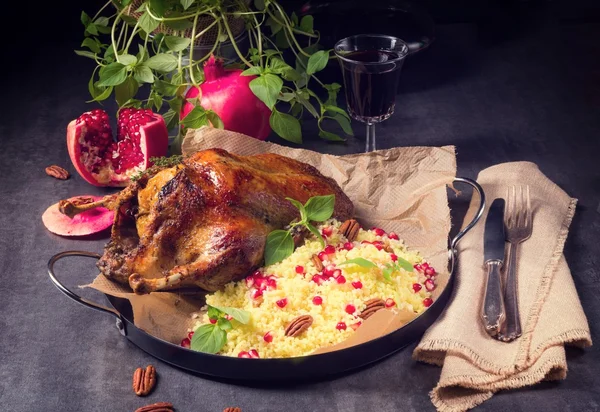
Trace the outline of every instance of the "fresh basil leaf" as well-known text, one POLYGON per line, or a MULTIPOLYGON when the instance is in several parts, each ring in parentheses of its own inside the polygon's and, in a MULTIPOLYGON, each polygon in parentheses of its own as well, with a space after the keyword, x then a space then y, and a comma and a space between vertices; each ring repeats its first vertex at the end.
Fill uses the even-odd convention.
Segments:
POLYGON ((213 324, 207 324, 199 327, 192 336, 191 345, 191 349, 196 351, 214 354, 219 352, 225 344, 227 335, 225 331, 213 324))
POLYGON ((337 83, 333 83, 328 85, 324 85, 324 87, 328 92, 328 98, 325 103, 327 105, 333 105, 333 106, 337 104, 337 97, 338 93, 341 88, 341 85, 337 83))
POLYGON ((347 117, 342 116, 341 114, 335 113, 334 115, 329 117, 330 118, 338 123, 342 128, 345 133, 351 136, 354 136, 350 121, 347 117))
POLYGON ((306 72, 310 75, 322 70, 327 66, 329 59, 329 52, 324 50, 318 51, 310 56, 309 60, 308 60, 306 72))
POLYGON ((314 106, 307 98, 303 97, 301 93, 296 93, 296 98, 298 102, 308 110, 310 114, 316 118, 320 117, 315 107, 314 106))
POLYGON ((85 32, 90 34, 93 35, 98 35, 98 30, 97 26, 92 23, 88 25, 87 26, 85 32))
POLYGON ((151 57, 146 61, 144 63, 145 65, 154 70, 161 72, 169 72, 175 70, 177 66, 178 62, 177 58, 173 55, 164 53, 160 53, 151 57))
POLYGON ((80 16, 81 22, 82 24, 87 27, 87 25, 91 23, 91 19, 88 14, 84 11, 81 12, 81 18, 80 16))
POLYGON ((342 265, 351 264, 355 264, 361 267, 366 268, 374 268, 378 266, 374 263, 366 259, 362 258, 355 258, 353 259, 347 260, 339 264, 338 265, 338 266, 342 265))
POLYGON ((320 137, 326 140, 333 141, 345 141, 345 139, 338 135, 321 129, 318 134, 319 136, 320 137))
POLYGON ((301 217, 301 221, 304 222, 308 221, 305 206, 300 202, 294 199, 287 197, 286 196, 286 200, 290 201, 300 212, 301 217))
POLYGON ((93 53, 88 51, 82 50, 74 50, 74 51, 77 55, 94 59, 96 58, 96 55, 93 53))
POLYGON ((127 68, 122 64, 118 62, 115 62, 101 68, 99 72, 99 78, 100 80, 98 84, 100 86, 114 86, 118 85, 122 83, 126 80, 127 76, 127 68))
POLYGON ((231 323, 228 319, 224 318, 219 318, 217 321, 216 325, 222 330, 227 331, 232 329, 233 327, 231 323))
POLYGON ((254 6, 257 10, 261 11, 265 9, 265 1, 263 0, 254 0, 254 6))
POLYGON ((100 88, 96 87, 95 82, 95 76, 97 69, 97 67, 93 72, 88 83, 88 90, 92 98, 96 98, 103 90, 100 88))
POLYGON ((392 282, 391 274, 394 272, 394 267, 390 266, 387 266, 383 269, 382 274, 383 276, 386 281, 391 282, 392 282))
POLYGON ((132 66, 136 64, 137 63, 137 59, 135 56, 128 54, 118 55, 119 62, 123 64, 128 66, 132 66))
POLYGON ((152 17, 146 12, 145 12, 139 17, 138 21, 139 25, 145 32, 149 34, 153 32, 154 30, 158 28, 160 22, 152 17))
POLYGON ((277 50, 272 49, 268 49, 263 51, 264 55, 270 58, 271 57, 277 55, 282 55, 282 52, 277 50))
POLYGON ((299 21, 298 18, 298 17, 295 12, 292 12, 291 16, 292 26, 298 26, 299 21))
POLYGON ((346 118, 346 119, 350 120, 350 118, 346 111, 336 106, 332 105, 327 105, 327 104, 322 106, 325 111, 327 111, 339 114, 346 118))
POLYGON ((191 39, 177 36, 172 36, 166 35, 164 41, 169 50, 177 52, 187 49, 191 42, 191 39))
POLYGON ((167 101, 167 102, 171 110, 178 112, 180 112, 183 104, 183 99, 178 97, 175 98, 167 101))
POLYGON ((279 77, 273 74, 264 74, 254 79, 249 83, 249 87, 258 98, 266 104, 268 108, 272 110, 276 102, 283 85, 283 80, 279 77))
POLYGON ((303 16, 300 22, 300 29, 305 32, 313 34, 313 26, 314 20, 313 16, 309 15, 303 16))
MULTIPOLYGON (((87 102, 99 102, 107 99, 111 94, 113 90, 113 86, 108 86, 110 87, 105 88, 101 93, 96 96, 90 101, 87 102)), ((98 87, 98 83, 96 83, 95 87, 98 87)))
POLYGON ((152 96, 152 102, 154 105, 156 113, 157 112, 162 108, 163 100, 163 99, 159 94, 155 93, 153 93, 152 96))
POLYGON ((206 113, 207 118, 214 128, 220 129, 224 129, 224 124, 222 120, 217 113, 211 110, 207 110, 206 113))
POLYGON ((95 19, 93 23, 97 26, 107 27, 110 19, 104 16, 101 16, 95 19))
POLYGON ((181 31, 183 31, 189 29, 193 27, 193 23, 192 22, 188 20, 183 19, 181 20, 173 20, 165 21, 164 24, 168 27, 174 30, 181 31))
POLYGON ((229 307, 221 307, 215 306, 214 308, 226 314, 230 315, 234 319, 240 323, 244 324, 248 324, 250 320, 250 312, 241 309, 229 307))
POLYGON ((115 87, 115 98, 119 106, 123 106, 127 101, 133 98, 139 89, 139 85, 137 81, 132 77, 127 77, 125 81, 115 87))
POLYGON ((282 113, 274 109, 269 120, 271 128, 282 138, 289 141, 300 144, 302 143, 302 139, 300 122, 294 117, 288 114, 282 113))
POLYGON ((164 15, 165 10, 167 6, 165 3, 165 0, 150 0, 150 6, 153 11, 160 17, 163 17, 164 15))
POLYGON ((293 100, 295 98, 296 94, 295 93, 291 93, 283 92, 285 93, 281 93, 278 98, 280 101, 289 102, 293 100))
POLYGON ((256 65, 243 71, 241 74, 243 76, 259 75, 262 73, 262 69, 260 66, 256 65))
POLYGON ((197 129, 203 126, 208 126, 208 119, 205 110, 199 106, 195 106, 180 122, 185 126, 193 129, 197 129))
POLYGON ((265 23, 271 30, 271 36, 273 36, 277 34, 281 31, 282 27, 282 25, 277 22, 270 17, 269 16, 265 23))
POLYGON ((280 49, 286 49, 290 47, 290 44, 285 34, 285 30, 279 30, 275 35, 275 45, 280 49))
POLYGON ((153 74, 150 68, 144 65, 140 65, 135 67, 133 72, 134 74, 134 79, 138 81, 140 83, 153 83, 155 79, 153 74))
POLYGON ((279 262, 290 256, 294 250, 294 242, 289 232, 284 230, 276 230, 269 233, 266 242, 264 257, 265 259, 265 265, 268 266, 279 262))
POLYGON ((274 73, 280 74, 284 79, 291 81, 295 81, 300 79, 300 74, 296 70, 286 63, 279 57, 272 57, 269 64, 268 68, 274 73))
POLYGON ((397 257, 396 265, 400 267, 408 272, 413 272, 414 268, 412 264, 406 260, 400 257, 397 257))
POLYGON ((335 195, 331 194, 332 195, 318 196, 314 196, 308 199, 305 205, 307 217, 307 220, 321 222, 325 221, 331 217, 334 211, 335 195))
POLYGON ((194 2, 194 0, 180 0, 181 5, 183 6, 184 10, 187 10, 194 2))
POLYGON ((86 37, 83 41, 81 45, 82 47, 86 47, 90 49, 93 53, 100 53, 101 50, 99 45, 98 45, 97 41, 89 37, 86 37))
POLYGON ((215 320, 219 318, 223 312, 215 307, 208 305, 208 309, 207 314, 209 318, 209 319, 213 319, 215 320))
MULTIPOLYGON (((178 87, 178 85, 174 85, 170 83, 163 80, 156 80, 153 86, 156 91, 164 96, 173 96, 177 93, 178 87)), ((141 65, 136 68, 144 67, 149 68, 144 65, 141 65)))
POLYGON ((322 236, 322 235, 318 229, 309 222, 308 221, 305 225, 305 226, 320 242, 322 247, 326 246, 325 245, 325 241, 322 236))
POLYGON ((142 103, 140 100, 131 98, 133 99, 131 99, 127 100, 121 107, 121 108, 128 107, 142 108, 142 103))

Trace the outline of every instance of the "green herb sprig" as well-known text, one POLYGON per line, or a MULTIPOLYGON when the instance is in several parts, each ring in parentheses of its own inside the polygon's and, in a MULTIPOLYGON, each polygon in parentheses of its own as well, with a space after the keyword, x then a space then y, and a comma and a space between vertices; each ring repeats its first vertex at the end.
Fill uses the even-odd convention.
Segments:
POLYGON ((216 323, 205 324, 196 329, 192 337, 190 349, 197 351, 214 354, 219 352, 223 347, 227 340, 227 332, 233 328, 233 323, 224 316, 229 315, 239 323, 246 324, 250 321, 250 313, 241 309, 226 307, 218 307, 209 305, 207 314, 211 320, 216 321, 216 323))
POLYGON ((151 157, 149 160, 154 164, 149 168, 139 172, 133 175, 130 179, 132 181, 136 181, 146 175, 151 175, 162 169, 172 167, 177 165, 181 163, 183 159, 183 155, 174 155, 167 157, 151 157))
POLYGON ((275 230, 269 233, 266 243, 264 257, 266 266, 280 262, 292 254, 295 248, 292 236, 292 230, 297 226, 303 226, 318 238, 324 247, 325 242, 319 231, 311 222, 322 222, 327 220, 333 215, 335 200, 335 195, 327 195, 310 197, 304 206, 301 202, 290 198, 285 198, 300 210, 300 221, 291 223, 289 230, 275 230))
MULTIPOLYGON (((414 269, 412 264, 406 260, 400 257, 397 257, 397 261, 389 263, 385 265, 382 271, 383 276, 386 281, 391 282, 392 280, 391 276, 393 273, 402 269, 409 272, 413 272, 414 269)), ((355 258, 343 262, 338 265, 340 266, 350 264, 355 264, 361 267, 366 268, 374 268, 378 267, 375 263, 366 259, 362 258, 355 258)))

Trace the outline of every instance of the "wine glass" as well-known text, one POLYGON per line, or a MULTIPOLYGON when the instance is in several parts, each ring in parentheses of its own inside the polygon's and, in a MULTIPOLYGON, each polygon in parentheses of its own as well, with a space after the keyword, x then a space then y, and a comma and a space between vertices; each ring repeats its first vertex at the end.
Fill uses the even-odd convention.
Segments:
POLYGON ((366 152, 376 150, 375 124, 388 119, 394 112, 396 95, 401 69, 409 50, 408 45, 402 40, 392 36, 376 34, 363 34, 347 37, 337 42, 334 47, 334 51, 337 56, 341 66, 343 75, 348 112, 352 118, 366 124, 366 152))

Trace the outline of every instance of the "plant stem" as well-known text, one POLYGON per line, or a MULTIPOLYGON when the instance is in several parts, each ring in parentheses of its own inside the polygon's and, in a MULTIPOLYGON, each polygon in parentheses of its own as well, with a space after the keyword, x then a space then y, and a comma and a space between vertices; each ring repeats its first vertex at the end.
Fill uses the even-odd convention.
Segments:
POLYGON ((197 13, 194 18, 192 32, 191 37, 192 41, 190 43, 189 65, 190 78, 193 84, 196 85, 197 83, 194 76, 192 63, 193 57, 193 53, 195 38, 197 23, 199 17, 199 13, 197 13))
POLYGON ((94 16, 92 19, 92 22, 96 20, 96 18, 98 18, 100 14, 106 7, 112 3, 112 1, 109 1, 103 5, 94 16))
MULTIPOLYGON (((215 21, 214 21, 208 26, 198 33, 197 35, 193 36, 193 41, 197 40, 199 38, 210 30, 214 25, 218 23, 218 20, 215 18, 215 21)), ((212 16, 215 17, 214 15, 212 16)))
POLYGON ((306 32, 292 27, 291 22, 287 17, 287 15, 281 8, 277 3, 273 2, 269 4, 274 4, 277 8, 286 21, 285 23, 280 21, 277 16, 272 13, 266 7, 265 9, 272 19, 283 27, 287 27, 291 31, 309 37, 317 38, 317 35, 306 32))
POLYGON ((223 18, 223 23, 228 34, 231 43, 238 56, 242 61, 245 64, 249 67, 253 67, 252 63, 251 63, 244 57, 240 51, 236 42, 235 41, 232 33, 226 18, 223 18))
POLYGON ((211 14, 215 7, 211 7, 204 10, 197 10, 196 13, 171 18, 155 16, 150 10, 147 3, 146 5, 146 12, 155 20, 163 22, 168 21, 174 21, 185 20, 193 17, 197 14, 211 14))
POLYGON ((137 29, 139 24, 139 21, 136 21, 136 25, 134 27, 130 37, 125 47, 125 53, 127 53, 130 46, 134 38, 137 33, 137 29))
POLYGON ((117 23, 125 9, 125 7, 115 18, 111 31, 111 39, 112 45, 114 52, 116 61, 120 63, 118 54, 117 49, 117 44, 115 44, 115 31, 117 23))

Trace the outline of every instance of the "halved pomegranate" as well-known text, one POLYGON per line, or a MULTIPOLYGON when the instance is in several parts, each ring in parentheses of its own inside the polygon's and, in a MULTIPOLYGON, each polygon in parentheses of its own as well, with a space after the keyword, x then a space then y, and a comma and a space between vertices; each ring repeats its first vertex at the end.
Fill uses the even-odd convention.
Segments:
POLYGON ((83 179, 95 186, 113 186, 122 187, 128 184, 132 175, 144 170, 151 166, 150 158, 166 156, 168 148, 168 134, 163 117, 147 109, 124 108, 119 111, 116 142, 112 136, 108 114, 103 110, 97 109, 84 113, 78 118, 70 122, 67 129, 67 144, 70 157, 74 166, 83 179))

